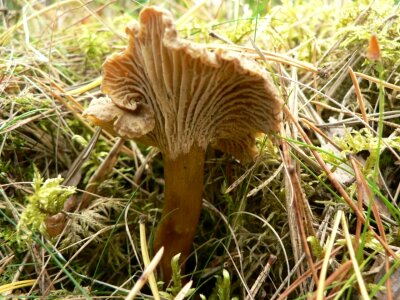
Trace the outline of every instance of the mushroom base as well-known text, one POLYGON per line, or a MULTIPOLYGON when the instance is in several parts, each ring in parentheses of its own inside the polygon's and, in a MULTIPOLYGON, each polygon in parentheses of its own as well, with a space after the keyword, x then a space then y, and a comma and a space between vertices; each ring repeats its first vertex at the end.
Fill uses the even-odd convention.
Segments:
POLYGON ((154 245, 155 252, 164 245, 164 254, 160 263, 162 274, 164 281, 169 281, 172 275, 171 260, 176 254, 181 253, 180 260, 183 271, 184 269, 186 260, 191 251, 195 232, 198 224, 201 211, 203 186, 205 150, 195 145, 188 154, 181 154, 172 160, 166 153, 164 156, 164 170, 165 182, 164 205, 160 222, 156 235, 154 245))

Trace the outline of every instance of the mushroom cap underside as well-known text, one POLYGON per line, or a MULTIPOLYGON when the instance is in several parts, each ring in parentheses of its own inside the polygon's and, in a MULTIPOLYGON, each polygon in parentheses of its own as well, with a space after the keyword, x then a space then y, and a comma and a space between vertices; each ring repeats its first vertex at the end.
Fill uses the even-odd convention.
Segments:
POLYGON ((278 96, 269 76, 257 63, 238 54, 220 49, 210 53, 204 46, 178 38, 171 14, 166 10, 155 7, 147 7, 140 12, 139 23, 131 23, 126 30, 129 37, 128 47, 121 53, 111 55, 104 64, 104 73, 102 85, 103 92, 109 97, 108 101, 95 99, 84 113, 102 125, 112 126, 115 133, 123 137, 141 140, 158 147, 171 157, 188 152, 194 144, 205 149, 208 144, 230 154, 243 161, 253 158, 257 152, 255 146, 255 137, 257 133, 277 132, 280 128, 282 100, 278 96))

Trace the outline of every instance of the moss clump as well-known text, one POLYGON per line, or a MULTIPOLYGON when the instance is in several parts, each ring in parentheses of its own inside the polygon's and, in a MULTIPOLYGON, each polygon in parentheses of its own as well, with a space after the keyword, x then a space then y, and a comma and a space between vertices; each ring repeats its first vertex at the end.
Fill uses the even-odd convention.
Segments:
MULTIPOLYGON (((342 148, 342 152, 344 155, 349 154, 355 154, 359 153, 363 151, 367 151, 370 153, 366 161, 364 169, 365 174, 370 174, 372 171, 377 158, 377 153, 379 142, 378 144, 379 138, 373 135, 370 130, 364 128, 360 130, 346 130, 345 133, 344 138, 337 138, 336 143, 342 148)), ((400 137, 395 136, 391 136, 387 138, 381 138, 384 144, 380 145, 380 149, 381 153, 389 146, 396 150, 400 150, 400 137)))
POLYGON ((27 239, 31 237, 33 233, 39 232, 46 235, 46 228, 45 221, 47 217, 55 214, 61 211, 65 202, 69 196, 75 193, 75 187, 63 187, 60 185, 63 180, 59 175, 57 178, 48 179, 44 182, 38 171, 35 171, 33 183, 32 185, 34 189, 33 195, 27 196, 28 204, 22 214, 17 227, 17 232, 19 240, 27 239))

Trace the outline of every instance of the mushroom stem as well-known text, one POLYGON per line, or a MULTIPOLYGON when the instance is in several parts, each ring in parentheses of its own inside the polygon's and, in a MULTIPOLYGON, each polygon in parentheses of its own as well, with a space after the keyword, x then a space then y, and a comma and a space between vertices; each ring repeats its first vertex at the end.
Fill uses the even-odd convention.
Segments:
POLYGON ((180 260, 182 268, 184 269, 185 262, 191 251, 195 232, 199 221, 199 217, 201 212, 204 170, 205 150, 197 146, 193 146, 189 152, 185 154, 180 154, 176 157, 171 159, 168 154, 164 154, 164 170, 165 182, 164 205, 160 222, 156 235, 154 245, 155 252, 164 246, 164 254, 160 264, 162 272, 163 278, 166 282, 170 280, 172 275, 171 264, 171 260, 176 254, 181 253, 180 260))

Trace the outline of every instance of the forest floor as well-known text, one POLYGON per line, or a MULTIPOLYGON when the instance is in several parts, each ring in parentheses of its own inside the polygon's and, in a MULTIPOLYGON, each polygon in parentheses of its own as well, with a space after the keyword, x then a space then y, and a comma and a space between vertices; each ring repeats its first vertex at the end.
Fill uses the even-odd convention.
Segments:
POLYGON ((185 274, 175 262, 173 282, 163 282, 154 270, 158 260, 152 250, 153 240, 161 214, 164 188, 163 162, 159 149, 116 137, 90 123, 82 114, 92 100, 101 97, 102 65, 108 55, 121 51, 128 44, 124 28, 137 18, 146 1, 93 1, 0 1, 0 298, 25 299, 134 299, 348 299, 400 299, 400 5, 398 1, 282 1, 282 5, 266 1, 157 1, 158 5, 170 10, 175 19, 179 37, 201 44, 210 51, 220 48, 237 53, 254 61, 270 73, 284 103, 282 131, 271 136, 257 136, 258 155, 254 162, 242 165, 235 158, 210 148, 206 155, 202 214, 185 274))

